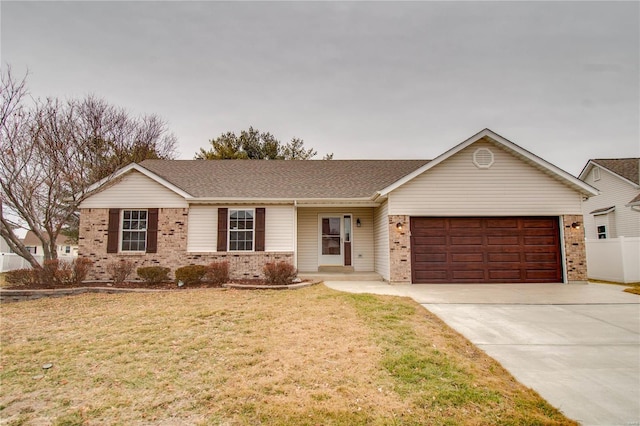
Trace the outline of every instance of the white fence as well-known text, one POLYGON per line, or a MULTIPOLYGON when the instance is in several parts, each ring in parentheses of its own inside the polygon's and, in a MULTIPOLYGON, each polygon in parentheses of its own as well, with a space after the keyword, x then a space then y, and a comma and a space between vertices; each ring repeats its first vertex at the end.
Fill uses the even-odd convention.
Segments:
POLYGON ((586 239, 586 246, 588 277, 593 279, 624 283, 640 282, 640 237, 620 237, 611 239, 586 239))
MULTIPOLYGON (((18 269, 29 268, 31 267, 29 263, 23 258, 15 254, 2 253, 0 256, 0 272, 5 272, 18 269)), ((70 262, 74 260, 78 256, 58 256, 58 260, 70 262)), ((42 264, 44 257, 43 255, 33 255, 39 263, 42 264)))

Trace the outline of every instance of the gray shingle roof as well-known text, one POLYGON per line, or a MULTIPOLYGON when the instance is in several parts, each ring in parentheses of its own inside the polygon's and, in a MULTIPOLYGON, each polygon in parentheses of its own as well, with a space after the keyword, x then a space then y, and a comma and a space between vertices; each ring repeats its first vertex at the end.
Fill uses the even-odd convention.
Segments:
POLYGON ((285 198, 289 199, 358 198, 368 198, 396 181, 426 164, 430 160, 310 160, 306 161, 266 160, 145 160, 140 165, 174 185, 195 197, 228 198, 285 198))
POLYGON ((639 168, 640 162, 640 158, 623 158, 621 159, 592 159, 591 161, 598 164, 603 167, 636 184, 640 185, 640 173, 639 168))

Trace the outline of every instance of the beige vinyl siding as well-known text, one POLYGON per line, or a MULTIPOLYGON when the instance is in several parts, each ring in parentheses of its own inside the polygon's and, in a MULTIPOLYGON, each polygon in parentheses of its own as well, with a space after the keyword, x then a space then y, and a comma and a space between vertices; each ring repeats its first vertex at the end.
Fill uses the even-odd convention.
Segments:
POLYGON ((436 216, 496 216, 515 215, 519 216, 546 215, 581 214, 581 195, 544 172, 490 142, 480 141, 473 144, 393 191, 389 195, 389 215, 436 216), (473 153, 479 148, 489 148, 494 155, 494 163, 490 168, 480 169, 473 164, 473 153))
POLYGON ((386 200, 382 205, 374 210, 374 249, 375 271, 382 276, 385 280, 389 281, 390 277, 389 254, 389 233, 388 204, 386 200))
POLYGON ((188 230, 187 251, 192 252, 215 252, 217 248, 217 238, 218 214, 216 206, 198 205, 191 205, 189 209, 188 224, 188 230))
POLYGON ((313 272, 318 270, 318 255, 319 235, 318 215, 322 213, 334 213, 340 215, 351 214, 353 218, 352 262, 355 271, 374 271, 373 208, 297 208, 298 220, 297 246, 298 254, 298 269, 303 272, 313 272), (359 217, 361 221, 361 228, 356 227, 356 222, 359 217))
POLYGON ((288 252, 294 251, 295 221, 294 223, 295 211, 293 206, 274 206, 272 207, 266 207, 265 214, 265 251, 270 252, 277 252, 281 251, 288 252))
MULTIPOLYGON (((584 181, 598 189, 602 193, 583 202, 583 212, 585 224, 585 238, 597 239, 596 218, 589 212, 602 208, 615 206, 615 211, 608 214, 606 220, 609 224, 608 229, 608 238, 615 238, 620 236, 629 237, 640 237, 640 213, 626 206, 640 191, 631 184, 603 168, 600 168, 600 179, 594 182, 593 173, 596 166, 589 172, 584 181)), ((604 221, 604 217, 599 216, 597 220, 604 221)))
POLYGON ((115 182, 102 191, 95 194, 81 203, 80 208, 138 208, 142 209, 151 208, 186 208, 188 205, 184 198, 142 174, 136 171, 132 171, 115 182))

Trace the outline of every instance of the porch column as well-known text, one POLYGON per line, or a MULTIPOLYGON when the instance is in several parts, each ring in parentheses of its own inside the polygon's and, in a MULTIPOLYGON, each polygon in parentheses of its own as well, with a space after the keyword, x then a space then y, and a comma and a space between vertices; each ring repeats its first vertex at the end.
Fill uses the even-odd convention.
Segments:
POLYGON ((566 274, 566 282, 583 282, 587 281, 587 273, 586 254, 583 215, 566 215, 562 217, 564 241, 563 242, 564 246, 566 274), (573 227, 572 224, 579 224, 579 227, 573 227))
POLYGON ((390 283, 411 283, 411 262, 410 225, 409 216, 405 215, 388 215, 389 239, 389 251, 390 273, 390 283))

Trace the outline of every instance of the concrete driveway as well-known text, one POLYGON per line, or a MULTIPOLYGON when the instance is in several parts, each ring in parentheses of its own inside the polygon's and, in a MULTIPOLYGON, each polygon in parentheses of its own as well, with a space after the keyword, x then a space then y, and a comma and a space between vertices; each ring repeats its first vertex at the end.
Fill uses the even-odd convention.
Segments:
POLYGON ((325 282, 327 286, 338 290, 360 293, 386 294, 410 297, 435 314, 508 369, 520 382, 533 389, 569 417, 585 425, 640 425, 640 296, 624 293, 621 286, 599 284, 577 285, 553 284, 449 285, 407 285, 391 286, 382 282, 325 282))

